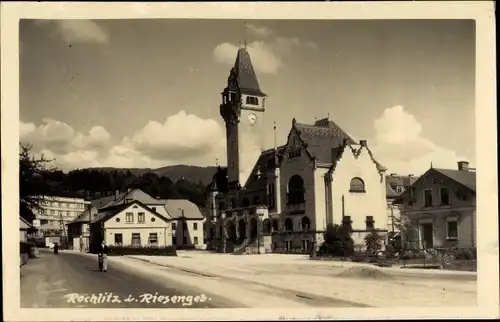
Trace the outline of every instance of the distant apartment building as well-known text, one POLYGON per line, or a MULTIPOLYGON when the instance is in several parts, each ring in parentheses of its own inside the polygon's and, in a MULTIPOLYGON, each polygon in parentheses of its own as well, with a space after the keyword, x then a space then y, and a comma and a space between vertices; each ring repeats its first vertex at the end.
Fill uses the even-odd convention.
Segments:
POLYGON ((80 198, 75 198, 52 196, 43 196, 42 198, 40 210, 34 210, 36 218, 33 225, 38 229, 37 236, 54 235, 60 235, 64 228, 66 231, 66 225, 80 215, 85 210, 85 206, 88 202, 80 198), (61 219, 63 223, 61 224, 61 219))

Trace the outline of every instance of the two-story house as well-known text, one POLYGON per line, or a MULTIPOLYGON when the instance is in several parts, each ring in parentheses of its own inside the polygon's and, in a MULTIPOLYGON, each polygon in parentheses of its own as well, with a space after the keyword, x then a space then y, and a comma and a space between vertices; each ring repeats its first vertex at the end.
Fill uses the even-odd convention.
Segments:
POLYGON ((92 215, 91 233, 94 243, 100 238, 106 237, 106 242, 112 245, 139 245, 143 246, 150 245, 168 246, 173 245, 179 248, 204 248, 204 218, 197 205, 187 200, 172 200, 156 199, 139 189, 129 189, 125 192, 116 191, 115 196, 107 196, 90 202, 99 208, 97 212, 92 215), (110 239, 103 233, 106 228, 109 232, 118 234, 116 240, 110 239), (138 201, 139 203, 129 210, 128 205, 138 201), (133 230, 135 235, 131 236, 133 230))
POLYGON ((455 245, 462 248, 476 248, 476 170, 469 168, 469 163, 465 161, 459 161, 457 170, 430 168, 401 195, 397 202, 401 204, 402 216, 406 216, 411 222, 413 230, 406 232, 407 236, 403 236, 408 247, 424 249, 435 247, 449 247, 455 245))

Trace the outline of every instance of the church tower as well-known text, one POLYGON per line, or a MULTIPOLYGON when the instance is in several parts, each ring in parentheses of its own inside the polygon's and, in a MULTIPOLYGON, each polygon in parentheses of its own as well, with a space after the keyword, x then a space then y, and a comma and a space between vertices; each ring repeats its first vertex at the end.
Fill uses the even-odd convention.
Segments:
POLYGON ((228 187, 231 191, 245 185, 247 179, 260 154, 262 148, 263 130, 263 118, 265 110, 265 100, 267 96, 260 89, 259 84, 249 54, 245 48, 240 48, 237 53, 235 63, 230 72, 228 79, 227 85, 222 94, 222 103, 220 106, 220 113, 225 122, 226 128, 227 152, 227 165, 228 187))

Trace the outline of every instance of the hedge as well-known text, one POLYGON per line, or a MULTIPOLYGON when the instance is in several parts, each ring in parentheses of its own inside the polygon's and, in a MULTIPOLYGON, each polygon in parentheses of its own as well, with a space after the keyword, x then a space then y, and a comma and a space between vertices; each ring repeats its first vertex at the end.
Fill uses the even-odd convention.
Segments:
POLYGON ((176 250, 173 246, 161 247, 155 247, 151 246, 151 247, 144 246, 140 247, 132 246, 108 246, 108 251, 109 249, 108 256, 136 255, 162 256, 177 256, 176 250))

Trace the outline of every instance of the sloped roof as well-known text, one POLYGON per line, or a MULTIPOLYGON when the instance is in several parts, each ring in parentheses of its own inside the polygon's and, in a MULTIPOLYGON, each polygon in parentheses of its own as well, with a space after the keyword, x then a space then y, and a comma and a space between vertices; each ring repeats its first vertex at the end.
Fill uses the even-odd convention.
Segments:
POLYGON ((419 177, 406 175, 405 176, 399 175, 389 175, 387 176, 386 177, 386 182, 391 186, 402 186, 407 187, 411 186, 414 182, 418 180, 419 177))
POLYGON ((389 198, 395 198, 400 195, 388 184, 390 183, 386 181, 386 197, 389 198))
POLYGON ((299 136, 306 145, 306 149, 311 155, 314 158, 321 163, 332 163, 337 161, 331 157, 336 157, 331 154, 335 152, 331 149, 338 149, 336 156, 340 156, 341 151, 340 147, 342 147, 344 143, 344 139, 346 139, 348 144, 357 144, 353 139, 334 122, 327 118, 320 120, 316 121, 314 125, 304 124, 295 122, 294 126, 298 132, 299 136))
POLYGON ((29 229, 32 228, 32 225, 27 222, 24 218, 20 217, 19 216, 20 222, 20 228, 21 230, 25 229, 29 229))
POLYGON ((110 195, 112 196, 107 196, 92 200, 89 202, 93 205, 92 206, 98 209, 105 207, 106 205, 110 203, 115 199, 115 195, 110 195))
POLYGON ((160 218, 167 221, 170 220, 149 207, 145 204, 137 200, 133 200, 132 202, 127 203, 123 203, 108 207, 99 210, 93 218, 92 223, 97 223, 106 221, 110 219, 114 216, 131 206, 135 204, 154 214, 160 218))
POLYGON ((182 217, 182 213, 181 208, 184 214, 184 218, 189 219, 205 219, 197 205, 188 200, 184 199, 170 199, 165 201, 165 207, 168 213, 171 217, 175 219, 179 219, 182 217))
POLYGON ((106 208, 126 203, 131 200, 136 200, 148 205, 162 205, 163 203, 157 199, 156 199, 139 189, 136 188, 129 191, 125 192, 119 194, 115 201, 115 196, 111 196, 111 200, 106 204, 99 208, 106 208))
POLYGON ((253 66, 248 52, 245 48, 240 48, 237 53, 237 55, 234 66, 231 71, 236 78, 238 88, 241 93, 248 94, 252 94, 260 96, 267 96, 261 91, 253 66))
POLYGON ((274 170, 277 165, 276 162, 280 163, 283 157, 285 146, 280 146, 276 148, 276 152, 278 160, 275 160, 275 148, 266 150, 261 153, 250 174, 244 187, 249 190, 254 190, 259 189, 265 186, 266 182, 266 177, 262 176, 258 177, 257 174, 260 170, 260 173, 265 174, 270 172, 274 170))
POLYGON ((475 192, 476 190, 476 172, 474 171, 466 171, 447 169, 431 168, 434 170, 442 174, 464 186, 475 192))
MULTIPOLYGON (((74 219, 70 222, 67 224, 80 223, 88 223, 89 221, 89 209, 86 209, 85 211, 81 213, 74 219)), ((90 210, 90 215, 93 216, 98 213, 98 209, 96 207, 92 206, 90 210)))

